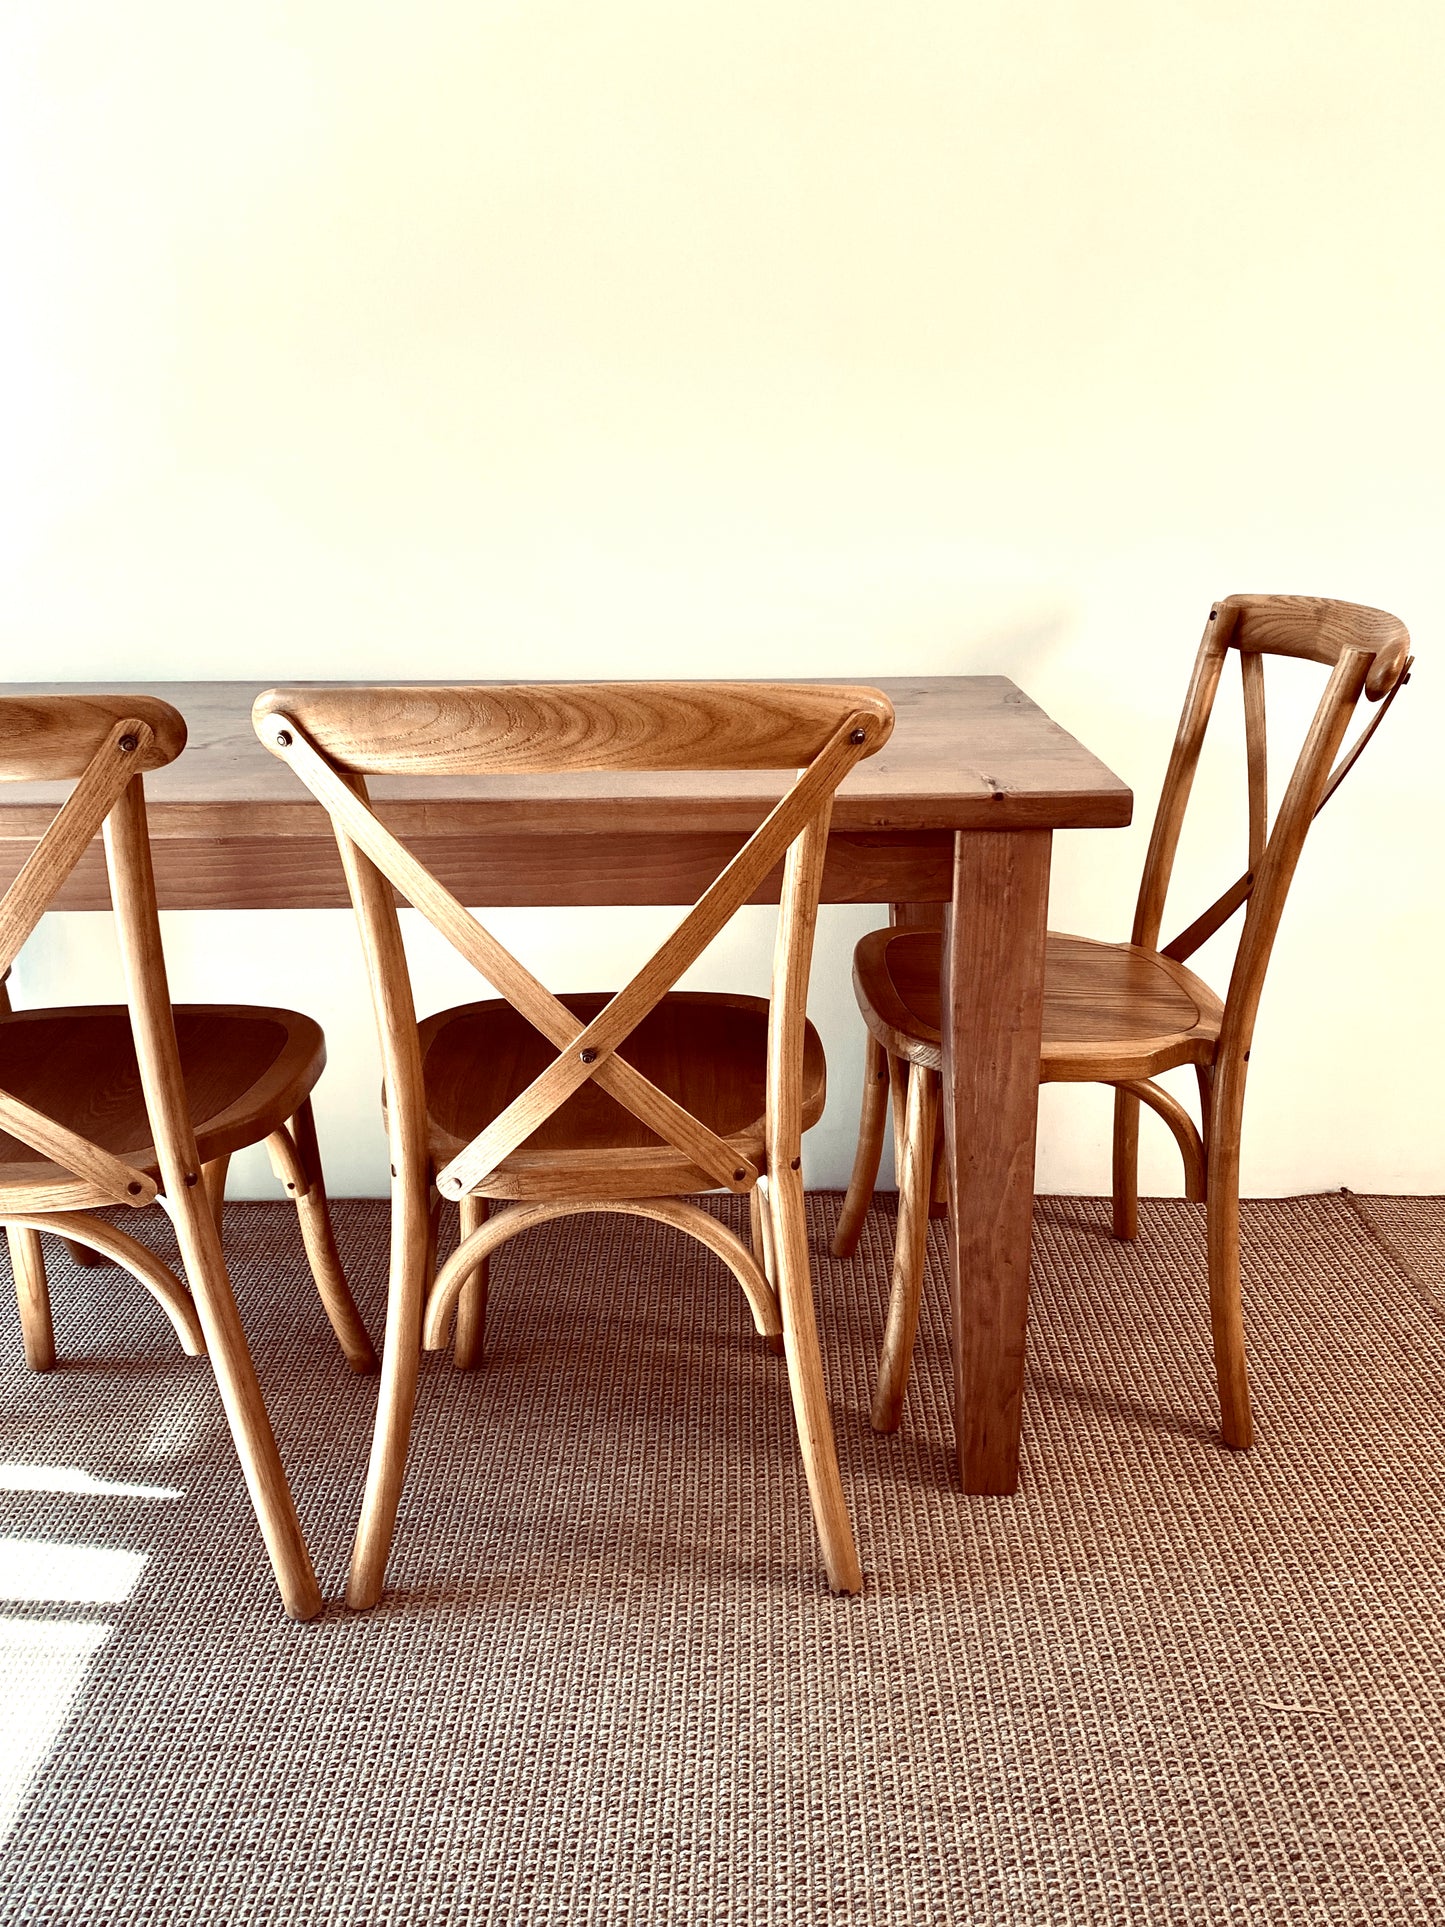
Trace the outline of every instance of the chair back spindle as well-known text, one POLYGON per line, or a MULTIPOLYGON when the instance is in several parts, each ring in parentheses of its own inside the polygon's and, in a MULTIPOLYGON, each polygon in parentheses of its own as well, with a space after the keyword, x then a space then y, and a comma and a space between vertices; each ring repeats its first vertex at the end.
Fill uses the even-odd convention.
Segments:
POLYGON ((1229 985, 1218 1064, 1247 1052, 1274 938, 1310 823, 1355 761, 1410 672, 1409 635, 1397 618, 1377 610, 1310 597, 1235 595, 1215 604, 1210 610, 1160 797, 1137 902, 1132 942, 1147 949, 1159 948, 1159 934, 1183 823, 1225 661, 1232 650, 1239 658, 1242 683, 1248 811, 1248 869, 1167 946, 1161 954, 1183 963, 1242 906, 1248 906, 1229 985), (1272 824, 1268 808, 1268 764, 1264 669, 1266 655, 1316 662, 1331 670, 1272 824), (1361 695, 1382 706, 1347 755, 1335 762, 1361 695))

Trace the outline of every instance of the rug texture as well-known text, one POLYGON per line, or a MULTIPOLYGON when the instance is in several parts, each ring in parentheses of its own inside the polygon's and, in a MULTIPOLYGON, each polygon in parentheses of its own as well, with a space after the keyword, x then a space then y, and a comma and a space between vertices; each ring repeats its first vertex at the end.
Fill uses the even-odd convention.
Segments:
MULTIPOLYGON (((741 1294, 715 1258, 663 1228, 621 1218, 568 1219, 511 1246, 495 1266, 486 1368, 468 1375, 428 1358, 386 1599, 366 1616, 338 1603, 361 1489, 376 1386, 347 1372, 310 1291, 289 1206, 230 1206, 226 1239, 249 1332, 329 1607, 307 1628, 281 1617, 205 1361, 185 1359, 150 1300, 120 1272, 77 1270, 49 1243, 61 1367, 45 1377, 24 1369, 12 1300, 0 1316, 0 1722, 0 1923, 319 1923, 384 1927, 462 1923, 1022 1923, 1437 1922, 1445 1913, 1445 1218, 1441 1202, 1335 1196, 1246 1206, 1244 1272, 1259 1444, 1249 1456, 1219 1447, 1208 1346, 1201 1210, 1146 1202, 1137 1243, 1115 1244, 1100 1200, 1040 1201, 1019 1495, 966 1499, 953 1469, 939 1225, 913 1383, 899 1434, 876 1437, 866 1419, 892 1243, 891 1199, 878 1201, 853 1261, 826 1257, 837 1197, 809 1199, 830 1394, 867 1590, 835 1599, 821 1577, 781 1364, 753 1335, 741 1294)), ((338 1235, 365 1314, 380 1333, 386 1238, 384 1205, 338 1205, 338 1235)))

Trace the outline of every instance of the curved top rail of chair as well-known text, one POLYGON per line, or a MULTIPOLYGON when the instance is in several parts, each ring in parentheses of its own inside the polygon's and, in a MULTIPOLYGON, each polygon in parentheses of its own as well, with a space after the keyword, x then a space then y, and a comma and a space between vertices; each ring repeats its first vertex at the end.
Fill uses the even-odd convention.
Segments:
POLYGON ((1410 637, 1404 624, 1393 614, 1364 605, 1299 595, 1233 594, 1214 604, 1210 619, 1220 624, 1222 643, 1245 652, 1291 656, 1333 666, 1347 647, 1369 652, 1374 657, 1364 690, 1370 701, 1380 701, 1398 681, 1410 652, 1410 637))
POLYGON ((801 768, 814 760, 843 721, 856 712, 869 736, 868 755, 885 743, 893 727, 893 707, 876 689, 859 686, 727 682, 638 682, 273 689, 258 697, 252 715, 259 734, 272 715, 291 716, 337 768, 356 774, 427 775, 534 774, 565 770, 728 770, 801 768))
POLYGON ((109 732, 121 721, 134 718, 147 724, 153 735, 141 751, 135 769, 148 772, 172 763, 186 745, 187 729, 181 713, 161 699, 136 692, 128 694, 0 695, 0 781, 59 781, 80 777, 109 732))

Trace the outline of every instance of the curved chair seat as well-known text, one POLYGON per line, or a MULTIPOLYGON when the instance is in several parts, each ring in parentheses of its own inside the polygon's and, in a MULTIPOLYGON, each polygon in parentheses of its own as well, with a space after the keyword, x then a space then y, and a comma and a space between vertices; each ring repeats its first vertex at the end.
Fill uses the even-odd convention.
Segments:
MULTIPOLYGON (((1042 1081, 1121 1081, 1148 1078, 1181 1064, 1212 1062, 1223 1017, 1223 1003, 1205 983, 1182 964, 1142 947, 1049 932, 1047 937, 1040 1075, 1042 1081)), ((890 1055, 939 1071, 942 1064, 939 997, 941 937, 935 929, 883 928, 863 937, 855 951, 854 986, 868 1029, 890 1055)))
MULTIPOLYGON (((768 999, 723 993, 672 992, 629 1034, 622 1054, 632 1067, 764 1170, 768 999)), ((716 1182, 591 1080, 580 1088, 480 1185, 478 1195, 495 1199, 540 1200, 566 1196, 572 1178, 580 1195, 621 1199, 655 1198, 712 1189, 716 1182)), ((439 1169, 490 1123, 556 1057, 555 1049, 506 1001, 498 999, 451 1008, 425 1019, 419 1027, 426 1097, 429 1156, 439 1169)), ((809 1023, 804 1042, 802 1129, 809 1129, 823 1115, 827 1071, 821 1040, 809 1023)), ((610 993, 567 994, 560 1000, 586 1023, 602 1011, 610 993)))
MULTIPOLYGON (((173 1011, 186 1097, 202 1165, 212 1164, 278 1131, 301 1109, 325 1065, 324 1036, 314 1020, 291 1010, 244 1006, 180 1005, 173 1011)), ((70 1129, 157 1179, 161 1176, 126 1006, 82 1006, 0 1013, 0 1086, 70 1129)), ((0 1131, 0 1204, 7 1188, 69 1179, 62 1166, 37 1160, 34 1150, 0 1131)))

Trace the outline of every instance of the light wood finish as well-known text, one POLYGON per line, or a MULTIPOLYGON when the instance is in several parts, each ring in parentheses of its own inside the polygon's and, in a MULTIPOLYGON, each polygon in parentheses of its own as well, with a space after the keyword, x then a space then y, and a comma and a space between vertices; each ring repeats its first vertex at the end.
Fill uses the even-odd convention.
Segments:
MULTIPOLYGON (((766 1168, 768 1174, 765 1201, 796 1427, 829 1582, 835 1591, 858 1593, 863 1581, 839 1471, 817 1333, 801 1171, 801 1141, 807 1118, 804 1106, 804 1071, 807 1037, 806 1003, 832 797, 830 791, 786 855, 776 938, 767 1041, 766 1168)), ((855 728, 851 740, 861 751, 875 744, 858 745, 863 729, 855 728)), ((819 768, 829 752, 824 751, 812 768, 819 768)))
POLYGON ((54 1212, 7 1218, 7 1231, 28 1230, 36 1235, 38 1260, 40 1234, 60 1234, 68 1249, 83 1248, 94 1251, 98 1263, 110 1263, 128 1271, 150 1292, 174 1328, 186 1355, 205 1356, 206 1344, 192 1298, 164 1264, 146 1246, 126 1232, 102 1219, 84 1213, 54 1212))
MULTIPOLYGON (((1189 1198, 1207 1204, 1209 1300, 1223 1440, 1241 1449, 1253 1442, 1239 1276, 1239 1153, 1244 1089, 1258 1003, 1276 931, 1308 827, 1378 723, 1378 715, 1340 764, 1335 760, 1362 694, 1388 705, 1409 674, 1409 640, 1402 624, 1378 611, 1304 598, 1240 596, 1216 604, 1210 611, 1156 816, 1129 945, 1048 933, 1035 1076, 1042 1081, 1098 1081, 1114 1086, 1113 1224, 1120 1238, 1137 1235, 1138 1106, 1144 1102, 1164 1120, 1181 1150, 1189 1198), (1231 649, 1238 654, 1243 684, 1250 869, 1201 917, 1162 951, 1157 945, 1180 832, 1221 673, 1231 649), (1263 657, 1282 655, 1329 665, 1331 671, 1272 827, 1269 822, 1263 657), (1183 961, 1245 903, 1247 910, 1226 998, 1221 1000, 1183 961), (1196 1067, 1204 1130, 1153 1078, 1184 1063, 1196 1067)), ((949 1060, 937 979, 953 964, 949 937, 898 928, 873 932, 856 947, 854 981, 870 1034, 869 1070, 880 1048, 891 1063, 910 1063, 914 1080, 949 1060)), ((912 1196, 900 1204, 899 1254, 874 1419, 898 1423, 923 1277, 912 1196)), ((964 1346, 959 1411, 1002 1415, 1016 1447, 1017 1428, 1008 1405, 1022 1379, 1021 1285, 980 1319, 979 1366, 994 1382, 983 1395, 968 1381, 971 1347, 964 1346)), ((979 1490, 1011 1490, 1006 1440, 975 1429, 964 1444, 979 1490)), ((877 1172, 861 1148, 842 1222, 849 1229, 860 1219, 877 1172)), ((975 1112, 967 1119, 970 1169, 977 1161, 987 1122, 975 1112)), ((961 1233, 958 1291, 967 1291, 970 1257, 961 1233)), ((907 1162, 906 1186, 920 1183, 916 1156, 907 1162)), ((1023 1163, 1011 1167, 1021 1191, 1023 1163)), ((1023 1032, 1002 1031, 1016 1047, 1023 1032)))
MULTIPOLYGON (((378 786, 381 822, 458 905, 674 905, 695 902, 786 788, 786 778, 768 771, 561 771, 533 776, 389 776, 378 786)), ((967 881, 954 867, 957 835, 1122 826, 1131 820, 1129 789, 1004 677, 869 679, 893 704, 894 732, 882 753, 853 768, 836 793, 821 888, 826 902, 891 904, 907 920, 952 906, 966 917, 984 912, 954 894, 967 881)), ((195 683, 144 687, 144 698, 167 697, 192 718, 194 739, 186 755, 147 783, 160 904, 166 908, 332 907, 352 902, 328 813, 268 754, 251 727, 252 685, 195 683)), ((0 882, 13 874, 49 822, 60 797, 53 784, 0 788, 0 882)), ((104 866, 88 853, 63 889, 61 908, 107 908, 104 866)), ((952 1173, 941 1132, 935 1196, 948 1196, 952 1173)), ((777 871, 760 883, 753 901, 776 901, 781 881, 777 871)), ((753 1217, 759 1240, 768 1234, 760 1206, 753 1217)))
MULTIPOLYGON (((459 1244, 440 1271, 428 1293, 422 1338, 427 1350, 444 1349, 449 1325, 478 1269, 486 1266, 497 1249, 515 1236, 561 1217, 607 1211, 637 1216, 672 1226, 698 1239, 722 1259, 745 1292, 758 1334, 769 1340, 779 1338, 782 1330, 778 1302, 764 1271, 748 1248, 718 1219, 687 1200, 663 1197, 638 1199, 592 1198, 557 1199, 513 1204, 498 1212, 476 1216, 459 1244)), ((486 1205, 484 1199, 464 1201, 486 1205)))
POLYGON ((293 1618, 310 1619, 320 1610, 321 1598, 237 1312, 215 1219, 200 1183, 201 1161, 182 1072, 151 881, 143 795, 138 785, 131 785, 105 823, 105 839, 136 1051, 155 1140, 160 1176, 238 1456, 286 1610, 293 1618))
MULTIPOLYGON (((87 779, 99 778, 109 766, 113 745, 124 735, 135 734, 139 741, 127 752, 127 774, 155 772, 173 763, 187 744, 187 729, 183 714, 154 689, 107 693, 38 687, 30 693, 7 693, 0 702, 0 768, 9 782, 77 785, 75 793, 90 794, 87 779)), ((68 800, 69 793, 55 796, 56 805, 68 800)))
MULTIPOLYGON (((355 906, 381 1047, 392 1187, 388 1299, 378 1407, 361 1510, 348 1575, 346 1598, 353 1609, 365 1610, 379 1601, 401 1493, 415 1400, 425 1298, 432 1281, 432 1217, 429 1198, 431 1169, 426 1146, 426 1098, 409 971, 391 886, 375 864, 338 823, 337 842, 355 906)), ((349 784, 365 802, 365 783, 357 776, 349 784)))
POLYGON ((877 729, 876 750, 891 732, 892 712, 872 688, 834 685, 629 682, 394 686, 373 689, 299 688, 268 692, 257 699, 252 714, 263 741, 270 741, 267 719, 293 719, 335 770, 366 776, 544 776, 566 772, 722 772, 790 770, 820 762, 845 719, 856 713, 877 729))
MULTIPOLYGON (((490 1273, 489 1260, 484 1256, 472 1266, 462 1281, 457 1301, 452 1357, 458 1369, 471 1370, 482 1366, 485 1358, 485 1327, 490 1273)), ((490 1207, 487 1198, 469 1194, 459 1201, 460 1235, 463 1242, 487 1220, 490 1207)))
POLYGON ((286 1180, 297 1209, 298 1221, 311 1272, 324 1310, 351 1369, 359 1375, 379 1372, 379 1361, 348 1286, 337 1249, 329 1211, 311 1101, 308 1095, 297 1107, 287 1124, 267 1139, 268 1152, 289 1142, 297 1172, 286 1180))
POLYGON ((844 1206, 829 1247, 837 1258, 850 1258, 856 1249, 877 1178, 890 1106, 890 1059, 883 1044, 870 1032, 866 1042, 859 1132, 853 1167, 844 1206))
MULTIPOLYGON (((858 1591, 862 1581, 836 1459, 819 1352, 802 1211, 801 1132, 822 1111, 822 1052, 806 1023, 806 990, 833 793, 851 768, 886 744, 893 722, 888 702, 869 689, 730 684, 567 685, 267 693, 255 704, 256 731, 330 811, 359 920, 381 1038, 393 1173, 393 1262, 381 1403, 347 1596, 358 1607, 379 1598, 404 1472, 421 1342, 441 1346, 464 1287, 493 1249, 519 1229, 561 1211, 614 1208, 667 1218, 719 1250, 747 1291, 761 1332, 783 1339, 800 1445, 827 1575, 835 1590, 858 1591), (567 767, 608 771, 775 769, 780 760, 802 770, 650 960, 620 992, 557 997, 542 985, 379 822, 366 784, 374 776, 509 774, 518 782, 567 767), (782 860, 783 878, 771 1000, 678 993, 675 982, 782 860), (418 1028, 391 889, 399 889, 503 996, 438 1014, 418 1028), (771 1175, 760 1212, 771 1257, 769 1278, 737 1240, 679 1197, 701 1189, 755 1190, 762 1172, 771 1175), (432 1171, 444 1196, 515 1201, 511 1210, 485 1217, 469 1207, 458 1251, 432 1282, 425 1180, 432 1171)), ((479 1321, 470 1307, 460 1321, 458 1351, 466 1364, 480 1357, 479 1321)))
MULTIPOLYGON (((772 771, 560 771, 549 776, 387 777, 380 812, 386 825, 457 900, 489 905, 691 904, 722 869, 788 786, 772 771)), ((952 894, 955 830, 1108 827, 1130 821, 1129 789, 1004 677, 876 679, 895 711, 895 730, 884 751, 851 770, 836 798, 823 886, 824 901, 946 903, 952 894)), ((327 814, 262 747, 250 723, 254 683, 147 684, 135 703, 166 697, 190 718, 193 739, 185 755, 148 781, 148 809, 161 908, 345 907, 350 901, 327 814)), ((53 816, 62 791, 38 779, 0 794, 0 887, 9 881, 53 816)), ((56 902, 61 909, 108 909, 104 866, 94 852, 83 859, 56 902)), ((760 884, 755 901, 777 901, 777 873, 760 884)))
POLYGON ((911 1288, 912 1278, 923 1275, 940 1073, 916 1064, 908 1080, 903 1155, 898 1168, 899 1199, 892 1286, 871 1417, 873 1429, 886 1432, 897 1428, 915 1339, 922 1292, 911 1288))
MULTIPOLYGON (((219 1006, 170 1007, 162 954, 140 773, 179 753, 186 732, 181 717, 148 699, 59 697, 24 701, 0 696, 0 778, 74 777, 74 787, 0 903, 0 943, 6 967, 100 831, 129 995, 125 1006, 0 1011, 0 1216, 9 1234, 27 1354, 40 1370, 54 1363, 54 1341, 39 1233, 49 1230, 124 1267, 156 1296, 188 1351, 209 1353, 286 1610, 302 1619, 319 1611, 320 1599, 226 1275, 217 1220, 231 1151, 266 1137, 301 1108, 325 1061, 320 1029, 294 1012, 219 1006), (142 1207, 160 1197, 175 1225, 192 1298, 147 1249, 115 1227, 81 1214, 79 1207, 123 1203, 142 1207)), ((323 1300, 349 1297, 338 1267, 321 1283, 323 1300)))
POLYGON ((225 1190, 231 1154, 227 1153, 218 1158, 202 1163, 202 1182, 218 1228, 224 1240, 224 1211, 225 1190))
POLYGON ((42 1372, 53 1369, 56 1357, 52 1317, 40 1237, 34 1227, 12 1221, 5 1225, 26 1361, 32 1370, 42 1372))
MULTIPOLYGON (((656 1089, 630 1065, 594 1043, 581 1043, 583 1025, 497 939, 427 872, 370 810, 362 778, 347 783, 300 734, 300 726, 271 711, 258 724, 265 738, 334 814, 338 837, 345 836, 531 1024, 560 1049, 576 1045, 577 1087, 589 1076, 651 1126, 685 1146, 692 1160, 718 1184, 744 1191, 756 1175, 749 1166, 737 1169, 737 1160, 717 1136, 656 1089), (592 1071, 582 1072, 582 1048, 593 1049, 592 1071)), ((518 1144, 543 1120, 544 1106, 534 1097, 519 1123, 518 1144)), ((459 1171, 445 1174, 444 1191, 455 1200, 474 1184, 459 1171)))

